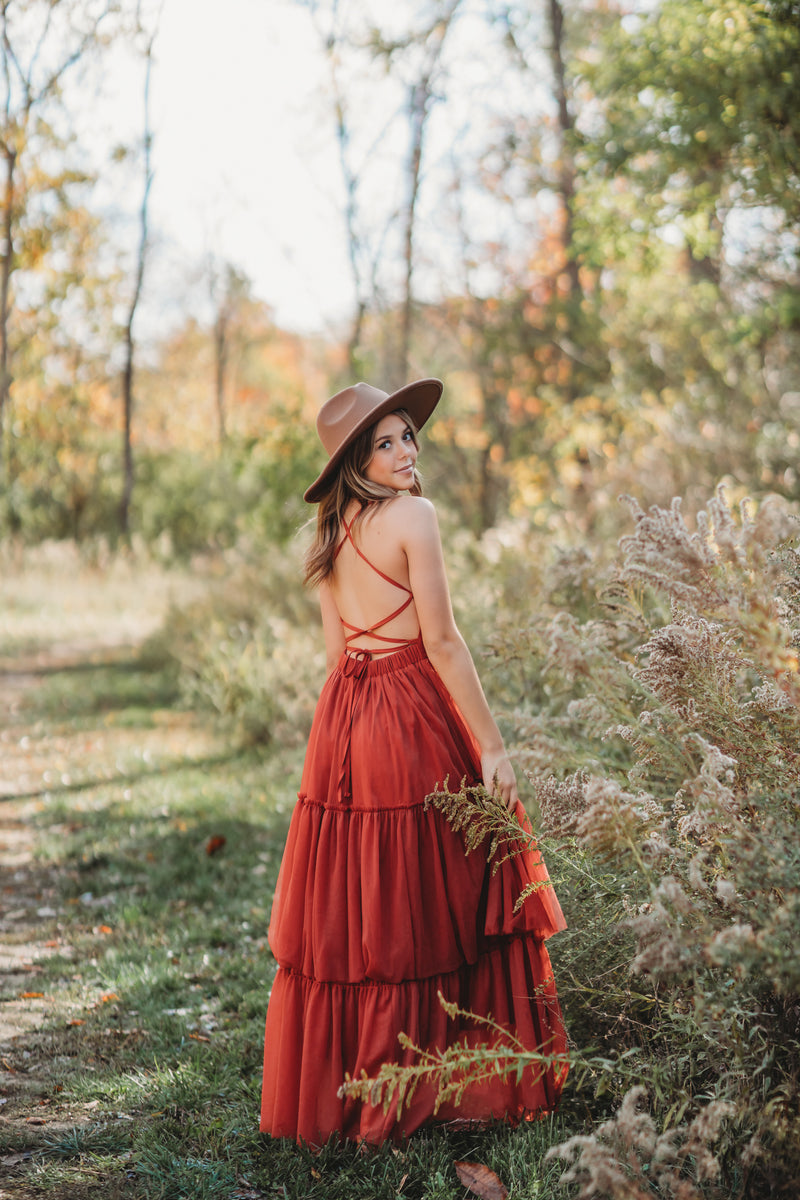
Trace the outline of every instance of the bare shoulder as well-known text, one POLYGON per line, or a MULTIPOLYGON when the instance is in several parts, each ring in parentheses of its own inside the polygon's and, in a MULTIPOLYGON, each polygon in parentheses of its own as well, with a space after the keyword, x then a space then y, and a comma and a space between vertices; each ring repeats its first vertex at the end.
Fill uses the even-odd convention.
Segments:
POLYGON ((402 544, 432 537, 438 538, 438 524, 435 507, 430 500, 420 496, 400 495, 387 506, 387 516, 400 538, 402 544))

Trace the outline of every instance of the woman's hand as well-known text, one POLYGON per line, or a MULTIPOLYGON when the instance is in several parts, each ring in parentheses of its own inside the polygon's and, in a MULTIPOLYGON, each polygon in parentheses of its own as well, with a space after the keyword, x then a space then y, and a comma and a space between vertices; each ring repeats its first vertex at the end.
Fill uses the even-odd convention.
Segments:
POLYGON ((508 808, 512 811, 518 800, 518 794, 515 773, 507 753, 504 751, 483 754, 481 758, 481 766, 484 785, 488 791, 499 795, 508 808))

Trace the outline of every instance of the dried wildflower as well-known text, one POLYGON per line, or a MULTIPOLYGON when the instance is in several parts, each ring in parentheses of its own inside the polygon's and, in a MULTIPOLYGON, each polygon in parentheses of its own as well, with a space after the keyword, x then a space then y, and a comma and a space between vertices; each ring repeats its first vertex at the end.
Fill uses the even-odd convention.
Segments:
MULTIPOLYGON (((614 737, 618 737, 627 742, 632 743, 636 742, 638 736, 638 732, 634 727, 629 725, 617 724, 605 729, 602 735, 602 741, 607 741, 614 737)), ((576 704, 582 702, 572 702, 576 704)))
POLYGON ((607 702, 595 695, 590 695, 571 700, 567 707, 567 714, 573 721, 579 721, 590 731, 595 729, 604 731, 608 721, 608 713, 607 702))
POLYGON ((695 891, 703 892, 707 890, 707 885, 703 875, 702 869, 705 860, 703 854, 696 854, 690 860, 687 869, 687 878, 690 885, 695 891))
POLYGON ((674 1200, 702 1200, 703 1193, 696 1184, 716 1178, 719 1173, 719 1162, 708 1146, 718 1139, 722 1121, 734 1113, 733 1104, 715 1100, 700 1111, 688 1126, 681 1126, 658 1134, 654 1121, 644 1107, 647 1097, 645 1089, 638 1085, 627 1092, 615 1117, 601 1125, 593 1136, 574 1137, 547 1152, 546 1159, 562 1158, 571 1164, 560 1179, 562 1183, 579 1184, 576 1200, 652 1200, 657 1195, 669 1196, 674 1200))
POLYGON ((575 835, 582 844, 603 855, 618 853, 624 847, 634 849, 640 846, 646 826, 662 815, 662 810, 653 797, 643 792, 636 794, 625 792, 615 780, 599 777, 591 777, 585 782, 583 799, 584 807, 574 824, 575 835))
POLYGON ((722 1123, 726 1119, 735 1115, 735 1106, 729 1102, 717 1100, 709 1103, 701 1110, 688 1127, 686 1139, 680 1150, 680 1156, 685 1159, 691 1158, 698 1181, 710 1180, 718 1177, 720 1168, 719 1160, 709 1150, 708 1145, 718 1139, 722 1123))
POLYGON ((661 881, 655 892, 656 899, 662 899, 668 903, 678 912, 687 913, 692 910, 693 904, 678 881, 674 877, 668 876, 661 881))
POLYGON ((674 924, 671 915, 662 902, 656 900, 647 911, 625 922, 637 938, 637 951, 631 963, 631 970, 634 975, 644 974, 659 979, 679 974, 688 966, 692 958, 691 950, 674 924))
POLYGON ((556 667, 561 675, 569 681, 588 674, 587 663, 586 645, 582 631, 576 620, 570 613, 560 612, 551 622, 546 634, 546 666, 550 669, 556 667))
POLYGON ((755 943, 755 936, 752 926, 748 923, 741 924, 737 923, 723 929, 715 935, 707 950, 707 956, 711 962, 721 963, 732 957, 739 955, 745 950, 753 947, 755 943))
POLYGON ((720 595, 711 573, 715 563, 715 556, 702 533, 690 533, 681 512, 681 498, 674 499, 668 511, 654 506, 646 514, 632 497, 622 496, 623 500, 629 505, 636 524, 635 532, 621 539, 619 544, 625 558, 620 575, 622 581, 648 585, 680 600, 696 604, 702 599, 719 603, 720 595))
POLYGON ((720 902, 727 907, 733 904, 736 898, 736 889, 734 883, 730 880, 721 878, 716 881, 715 888, 715 895, 720 902))
POLYGON ((749 1140, 740 1157, 742 1167, 746 1169, 752 1165, 763 1152, 763 1147, 757 1135, 753 1135, 749 1140))
POLYGON ((672 853, 672 848, 668 840, 659 832, 655 832, 645 839, 642 843, 642 853, 650 863, 654 863, 672 853))
MULTIPOLYGON (((489 1079, 520 1077, 525 1070, 540 1075, 553 1069, 557 1076, 563 1076, 567 1068, 565 1055, 529 1050, 509 1029, 488 1017, 479 1016, 449 1001, 439 992, 439 1002, 451 1020, 458 1020, 469 1027, 471 1035, 448 1045, 445 1049, 420 1047, 405 1032, 398 1035, 404 1062, 384 1063, 374 1078, 369 1078, 364 1070, 358 1079, 348 1075, 338 1092, 340 1097, 350 1097, 375 1106, 382 1105, 384 1113, 396 1103, 398 1119, 420 1086, 432 1086, 436 1091, 434 1114, 445 1103, 459 1105, 468 1087, 489 1079)), ((542 981, 542 991, 553 984, 551 978, 542 981)))
POLYGON ((752 698, 749 707, 765 715, 782 714, 792 712, 794 707, 788 694, 772 681, 767 681, 762 684, 753 688, 751 692, 752 698))
POLYGON ((739 804, 732 788, 736 760, 724 754, 716 747, 697 734, 692 734, 685 741, 700 749, 702 757, 700 768, 695 778, 685 780, 678 795, 683 810, 677 821, 677 827, 681 836, 696 838, 701 841, 713 841, 730 826, 730 822, 739 813, 739 804))
POLYGON ((657 630, 639 652, 638 658, 646 657, 647 665, 637 670, 636 677, 692 725, 696 723, 698 713, 696 697, 690 693, 694 681, 701 681, 702 688, 717 703, 734 690, 738 673, 742 668, 742 658, 736 646, 734 635, 703 617, 684 615, 680 620, 657 630))
POLYGON ((585 788, 588 776, 582 771, 578 771, 561 782, 551 775, 541 779, 534 779, 535 792, 541 816, 541 824, 543 831, 552 835, 562 835, 573 830, 580 815, 584 812, 586 807, 585 788))
MULTIPOLYGON (((533 866, 543 863, 531 826, 523 827, 498 794, 489 791, 482 785, 468 786, 464 777, 457 792, 449 790, 449 780, 445 779, 444 784, 425 798, 425 808, 432 806, 442 812, 454 830, 463 834, 466 854, 482 848, 495 873, 509 859, 528 851, 534 855, 533 866)), ((550 879, 536 886, 553 887, 550 879)), ((524 894, 529 895, 534 889, 529 887, 524 894)))

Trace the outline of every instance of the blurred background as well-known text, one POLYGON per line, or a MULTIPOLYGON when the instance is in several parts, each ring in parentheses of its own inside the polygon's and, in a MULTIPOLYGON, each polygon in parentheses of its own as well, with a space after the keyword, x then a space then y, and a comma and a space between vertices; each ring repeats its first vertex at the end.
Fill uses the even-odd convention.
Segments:
POLYGON ((800 483, 800 2, 793 0, 47 0, 0 0, 0 876, 0 1034, 3 1074, 0 1162, 48 1200, 132 1197, 461 1197, 451 1159, 481 1157, 527 1198, 555 1195, 565 1156, 582 1195, 796 1200, 800 1175, 800 836, 800 555, 796 552, 800 483), (389 390, 426 374, 443 378, 445 394, 421 441, 425 487, 439 511, 456 613, 513 759, 570 927, 551 950, 574 1064, 560 1116, 523 1130, 422 1138, 407 1153, 319 1157, 260 1138, 255 1129, 266 996, 273 966, 266 939, 269 908, 325 658, 315 598, 302 587, 300 559, 313 511, 301 497, 324 461, 313 420, 328 395, 359 378, 389 390))
POLYGON ((285 543, 309 514, 299 497, 321 462, 312 420, 325 396, 357 377, 390 390, 416 375, 439 375, 447 390, 423 452, 428 493, 477 537, 511 519, 570 540, 615 538, 626 519, 616 498, 627 491, 648 506, 681 494, 690 513, 724 480, 731 495, 798 497, 797 450, 800 437, 798 238, 800 219, 798 8, 792 0, 645 0, 624 5, 592 0, 233 0, 222 8, 208 0, 10 0, 0 12, 0 533, 7 546, 70 538, 88 549, 137 541, 167 559, 251 542, 285 543))

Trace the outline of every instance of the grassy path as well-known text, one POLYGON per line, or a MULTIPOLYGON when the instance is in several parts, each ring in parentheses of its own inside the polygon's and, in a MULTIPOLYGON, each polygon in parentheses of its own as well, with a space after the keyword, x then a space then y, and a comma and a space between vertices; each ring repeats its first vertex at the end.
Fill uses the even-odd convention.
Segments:
POLYGON ((241 752, 194 713, 182 711, 169 670, 138 655, 140 642, 158 623, 168 602, 197 587, 189 578, 124 566, 104 574, 77 566, 63 586, 63 572, 45 563, 5 577, 0 612, 0 1197, 61 1200, 168 1198, 412 1197, 439 1200, 465 1196, 452 1164, 460 1158, 486 1163, 502 1177, 513 1198, 553 1196, 554 1167, 539 1162, 559 1127, 549 1122, 517 1132, 423 1133, 402 1149, 387 1148, 368 1155, 333 1147, 316 1156, 257 1133, 263 1022, 273 966, 265 939, 269 906, 303 752, 276 748, 270 755, 241 752))

